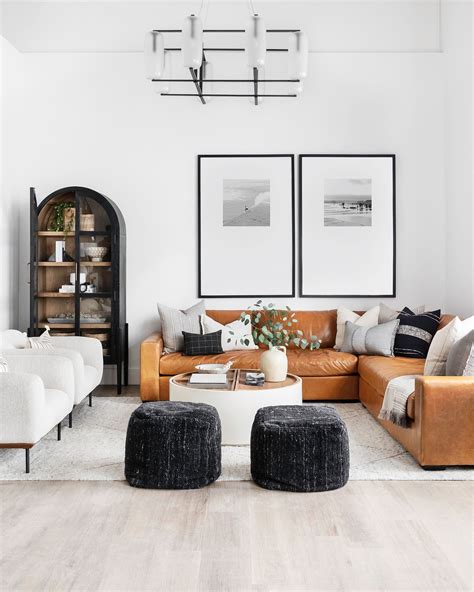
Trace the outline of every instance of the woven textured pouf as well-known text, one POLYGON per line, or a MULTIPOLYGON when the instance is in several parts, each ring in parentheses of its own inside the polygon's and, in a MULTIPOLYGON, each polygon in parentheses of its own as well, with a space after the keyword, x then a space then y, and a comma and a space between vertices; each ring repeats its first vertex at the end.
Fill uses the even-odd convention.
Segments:
POLYGON ((200 403, 176 402, 145 402, 131 414, 127 431, 125 457, 125 477, 131 486, 145 488, 170 489, 196 489, 212 483, 221 475, 221 425, 217 410, 212 406, 200 403))
POLYGON ((277 406, 260 408, 255 417, 251 435, 251 471, 253 480, 259 485, 267 489, 301 492, 327 491, 342 487, 346 484, 349 474, 349 442, 346 427, 339 415, 333 408, 326 406, 277 406))

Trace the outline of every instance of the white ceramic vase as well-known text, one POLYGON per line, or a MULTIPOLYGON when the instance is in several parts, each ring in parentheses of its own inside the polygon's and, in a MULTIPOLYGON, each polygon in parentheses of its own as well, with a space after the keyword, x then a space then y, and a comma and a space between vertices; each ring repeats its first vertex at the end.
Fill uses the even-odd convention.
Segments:
POLYGON ((288 359, 286 353, 286 347, 282 346, 270 346, 270 349, 261 354, 260 363, 260 367, 265 376, 265 381, 270 382, 281 382, 286 379, 288 370, 288 359))

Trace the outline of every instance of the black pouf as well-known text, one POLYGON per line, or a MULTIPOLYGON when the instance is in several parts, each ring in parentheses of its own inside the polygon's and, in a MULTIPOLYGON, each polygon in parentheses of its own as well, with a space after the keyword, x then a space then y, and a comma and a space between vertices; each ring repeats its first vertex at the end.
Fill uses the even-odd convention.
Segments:
POLYGON ((267 489, 301 492, 311 492, 332 490, 345 486, 349 476, 349 441, 345 424, 336 411, 328 406, 290 406, 281 406, 265 407, 258 410, 253 423, 251 437, 251 471, 253 480, 259 485, 267 489))
POLYGON ((127 431, 125 457, 125 477, 131 486, 143 488, 174 489, 196 489, 212 483, 221 475, 221 426, 218 412, 213 406, 199 403, 165 401, 144 403, 131 414, 127 431))

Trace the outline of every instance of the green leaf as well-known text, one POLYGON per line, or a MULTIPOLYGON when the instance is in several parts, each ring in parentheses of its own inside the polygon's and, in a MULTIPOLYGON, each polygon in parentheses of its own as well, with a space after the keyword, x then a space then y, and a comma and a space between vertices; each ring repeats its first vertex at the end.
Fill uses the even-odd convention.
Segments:
POLYGON ((299 347, 300 343, 300 339, 298 338, 294 338, 292 341, 295 346, 298 347, 299 347))
POLYGON ((244 322, 244 325, 248 325, 250 322, 249 318, 247 317, 244 322))
POLYGON ((258 341, 261 343, 265 343, 265 338, 264 334, 260 334, 258 337, 258 341))
POLYGON ((303 335, 303 331, 299 330, 297 330, 296 333, 301 336, 303 335))

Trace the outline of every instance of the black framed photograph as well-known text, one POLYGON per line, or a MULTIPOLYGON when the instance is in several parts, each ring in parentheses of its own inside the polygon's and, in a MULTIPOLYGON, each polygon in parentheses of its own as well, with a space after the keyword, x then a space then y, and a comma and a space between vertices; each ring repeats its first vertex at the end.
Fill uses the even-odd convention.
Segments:
POLYGON ((295 251, 294 229, 295 223, 294 170, 294 155, 198 155, 198 297, 295 297, 295 271, 294 267, 295 251))
POLYGON ((299 194, 300 268, 299 284, 301 297, 394 297, 396 291, 395 154, 373 155, 346 155, 306 154, 299 157, 299 194))

